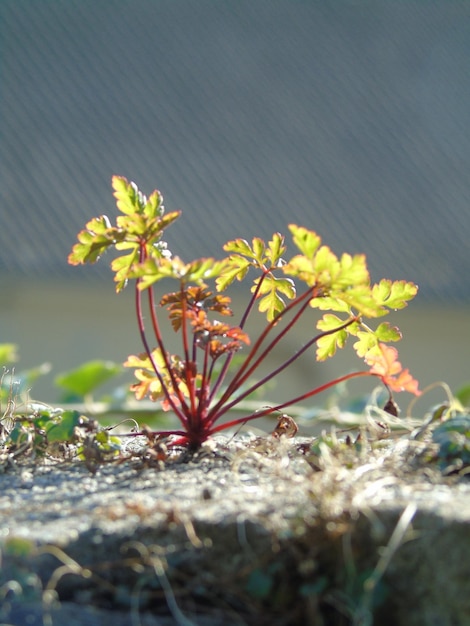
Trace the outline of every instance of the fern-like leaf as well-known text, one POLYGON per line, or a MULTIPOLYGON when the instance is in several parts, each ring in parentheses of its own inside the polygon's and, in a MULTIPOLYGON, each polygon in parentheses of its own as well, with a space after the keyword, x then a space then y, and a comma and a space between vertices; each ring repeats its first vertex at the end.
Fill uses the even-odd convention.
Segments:
POLYGON ((280 313, 285 309, 286 303, 284 298, 293 299, 296 295, 295 283, 291 279, 285 278, 279 278, 271 274, 267 274, 260 278, 256 279, 252 291, 254 293, 258 288, 258 295, 261 298, 258 306, 260 312, 266 313, 267 319, 270 323, 280 313), (257 286, 261 280, 261 286, 257 286))
POLYGON ((335 315, 327 313, 317 322, 317 328, 323 332, 329 333, 317 339, 317 344, 316 357, 317 361, 323 361, 333 356, 336 352, 338 348, 340 349, 344 347, 348 336, 348 330, 341 327, 346 323, 335 315))
POLYGON ((380 343, 377 348, 373 348, 366 354, 365 359, 366 363, 370 366, 370 372, 380 377, 384 383, 393 391, 401 392, 407 391, 416 395, 420 395, 420 391, 418 387, 418 381, 413 378, 408 369, 403 369, 401 364, 398 360, 398 351, 393 347, 380 343))
POLYGON ((415 297, 418 291, 418 287, 414 283, 408 282, 402 280, 393 282, 387 279, 382 279, 379 283, 373 286, 372 291, 373 297, 377 304, 394 310, 401 309, 407 306, 409 300, 415 297))

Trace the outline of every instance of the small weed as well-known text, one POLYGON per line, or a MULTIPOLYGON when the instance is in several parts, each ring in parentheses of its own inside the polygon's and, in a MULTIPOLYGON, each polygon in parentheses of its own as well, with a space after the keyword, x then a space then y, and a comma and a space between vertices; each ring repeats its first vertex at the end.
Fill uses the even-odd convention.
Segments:
POLYGON ((148 397, 176 415, 182 427, 158 433, 163 436, 173 436, 171 445, 183 445, 196 449, 214 433, 284 409, 354 377, 372 376, 381 379, 389 394, 387 410, 396 412, 391 391, 407 391, 419 395, 418 384, 398 360, 396 349, 388 344, 401 338, 400 330, 384 321, 373 330, 364 320, 381 318, 390 311, 403 308, 417 294, 417 286, 410 282, 383 280, 371 285, 365 254, 336 256, 314 231, 292 224, 289 228, 296 251, 290 258, 286 258, 285 236, 274 232, 271 241, 235 239, 222 246, 229 255, 222 259, 202 258, 187 262, 171 253, 162 238, 165 230, 180 216, 180 212, 165 213, 162 195, 156 190, 147 198, 133 182, 114 175, 112 183, 119 213, 114 226, 105 215, 91 219, 80 233, 68 260, 71 265, 94 263, 110 248, 119 254, 111 263, 118 293, 132 280, 135 285, 135 310, 144 352, 129 357, 124 365, 134 369, 137 381, 132 387, 137 399, 148 397), (351 338, 358 356, 369 368, 347 374, 279 404, 221 424, 220 419, 255 391, 279 376, 308 350, 315 347, 318 362, 331 357, 351 338), (278 344, 285 339, 302 316, 313 310, 324 312, 316 322, 316 329, 302 347, 254 383, 249 382, 278 344), (232 316, 231 299, 225 292, 235 281, 248 282, 249 300, 238 324, 219 321, 232 316), (181 354, 172 354, 167 349, 159 318, 160 309, 165 309, 174 330, 181 337, 181 354), (266 319, 265 328, 253 342, 244 327, 256 308, 266 319), (155 284, 164 280, 176 285, 157 302, 154 291, 155 284), (247 352, 243 362, 235 367, 234 355, 244 348, 247 352), (145 300, 148 310, 153 346, 144 319, 145 300), (255 280, 248 280, 249 271, 255 271, 255 280))
POLYGON ((467 475, 470 470, 470 413, 461 412, 463 413, 453 415, 435 426, 432 431, 431 445, 425 454, 428 462, 436 461, 439 468, 445 475, 454 474, 467 475))
POLYGON ((10 461, 22 457, 45 457, 59 459, 77 458, 84 461, 91 471, 94 471, 97 465, 113 459, 121 452, 121 440, 117 437, 111 435, 109 428, 100 427, 95 420, 91 420, 74 410, 53 409, 49 407, 43 407, 28 414, 19 414, 14 417, 13 426, 7 433, 4 439, 4 448, 7 452, 6 460, 10 461))

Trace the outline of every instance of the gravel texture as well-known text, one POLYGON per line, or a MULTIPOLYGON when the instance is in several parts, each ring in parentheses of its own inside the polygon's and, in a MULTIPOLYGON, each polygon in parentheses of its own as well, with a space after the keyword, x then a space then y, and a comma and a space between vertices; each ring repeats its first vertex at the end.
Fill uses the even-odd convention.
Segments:
MULTIPOLYGON (((234 440, 220 438, 195 456, 183 455, 151 466, 135 459, 99 466, 94 474, 80 462, 53 463, 35 462, 5 466, 0 478, 1 622, 15 626, 42 624, 55 626, 120 624, 204 626, 219 624, 353 624, 363 617, 385 626, 423 626, 463 624, 462 616, 470 614, 470 484, 464 480, 445 482, 438 473, 412 465, 417 452, 405 438, 371 448, 342 447, 339 455, 324 449, 320 462, 311 452, 309 439, 246 438, 234 440)), ((141 441, 130 443, 137 452, 141 441)))

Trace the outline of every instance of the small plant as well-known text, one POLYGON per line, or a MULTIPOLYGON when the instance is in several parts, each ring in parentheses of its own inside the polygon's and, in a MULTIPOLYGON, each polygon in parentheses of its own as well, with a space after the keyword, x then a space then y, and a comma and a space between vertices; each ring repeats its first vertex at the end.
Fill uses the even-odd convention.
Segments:
POLYGON ((403 308, 417 294, 417 286, 410 282, 385 280, 371 284, 365 256, 344 254, 338 258, 315 232, 294 224, 288 225, 297 254, 286 260, 285 237, 276 232, 268 243, 256 237, 250 242, 236 238, 222 247, 229 255, 222 259, 202 258, 187 262, 172 254, 162 238, 165 230, 180 216, 180 212, 165 213, 162 195, 156 190, 148 197, 124 177, 113 176, 112 183, 119 213, 114 226, 105 215, 91 219, 80 233, 67 261, 73 265, 96 262, 107 249, 114 248, 119 254, 111 263, 118 293, 131 281, 135 281, 135 309, 144 352, 129 357, 124 366, 134 368, 137 381, 132 388, 138 400, 146 397, 161 401, 165 410, 173 410, 182 427, 157 433, 162 436, 173 436, 172 445, 186 445, 195 450, 214 433, 277 411, 311 397, 339 383, 356 377, 371 376, 380 378, 389 394, 386 410, 396 412, 391 391, 407 391, 419 395, 418 383, 398 361, 396 349, 387 343, 401 339, 401 331, 384 321, 373 330, 364 320, 385 316, 389 311, 403 308), (351 336, 356 354, 369 366, 368 370, 349 373, 282 403, 221 424, 220 419, 252 393, 280 374, 315 345, 318 362, 332 357, 338 348, 343 348, 351 336), (253 375, 304 314, 313 309, 323 312, 312 334, 301 348, 255 383, 250 382, 253 375), (218 319, 232 317, 231 298, 224 293, 234 281, 247 281, 251 269, 256 275, 249 288, 251 294, 239 323, 234 325, 218 319), (181 337, 181 355, 171 354, 166 348, 159 318, 160 309, 166 309, 174 331, 181 337), (252 342, 244 327, 256 309, 266 317, 266 327, 252 342), (165 279, 174 281, 175 287, 156 302, 154 284, 165 279), (234 354, 246 348, 246 357, 232 370, 234 354), (154 344, 150 341, 144 321, 145 300, 154 344))

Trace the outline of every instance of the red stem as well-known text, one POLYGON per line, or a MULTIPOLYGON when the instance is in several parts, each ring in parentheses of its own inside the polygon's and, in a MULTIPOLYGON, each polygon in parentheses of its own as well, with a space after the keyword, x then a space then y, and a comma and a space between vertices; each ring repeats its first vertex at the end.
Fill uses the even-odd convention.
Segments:
MULTIPOLYGON (((188 414, 188 408, 183 394, 179 388, 178 383, 166 351, 157 318, 153 292, 152 288, 149 288, 148 293, 150 314, 152 323, 152 327, 156 338, 157 344, 160 350, 164 360, 166 368, 169 374, 174 392, 177 396, 183 410, 183 412, 178 410, 177 413, 188 414)), ((169 402, 174 410, 175 405, 169 398, 169 402)), ((167 389, 166 383, 163 381, 162 386, 167 389)), ((171 395, 168 389, 168 397, 171 395)))
POLYGON ((204 347, 203 364, 201 379, 198 412, 199 420, 202 421, 208 405, 210 401, 210 383, 212 368, 209 364, 210 344, 210 338, 204 347))
MULTIPOLYGON (((345 328, 354 322, 357 318, 353 317, 337 328, 322 332, 308 341, 303 347, 270 373, 254 384, 233 400, 220 408, 215 414, 212 410, 208 419, 212 424, 219 419, 221 415, 225 413, 257 389, 279 374, 282 371, 288 367, 316 342, 323 337, 337 332, 345 328)), ((265 357, 269 351, 270 346, 258 359, 241 380, 239 384, 243 384, 245 381, 258 366, 265 357)), ((297 313, 296 317, 304 311, 304 306, 301 311, 297 313)), ((294 316, 293 321, 296 320, 294 316)))
POLYGON ((367 371, 363 371, 359 372, 353 372, 333 380, 295 398, 277 405, 252 414, 246 417, 240 418, 221 424, 210 430, 211 435, 217 432, 258 418, 283 409, 290 405, 293 405, 320 393, 336 385, 356 377, 371 376, 381 377, 380 375, 367 371))
POLYGON ((185 363, 185 381, 188 389, 190 405, 188 415, 188 421, 192 423, 192 418, 196 416, 196 406, 195 383, 192 367, 191 366, 195 363, 191 361, 188 339, 187 318, 186 314, 187 308, 186 296, 183 284, 181 282, 180 289, 182 312, 182 320, 181 324, 183 348, 185 363))
MULTIPOLYGON (((244 362, 239 369, 218 402, 211 411, 212 415, 217 414, 216 420, 220 415, 220 410, 223 406, 230 398, 236 390, 249 376, 258 367, 260 363, 297 321, 300 316, 305 310, 309 303, 311 298, 306 302, 286 326, 267 347, 261 356, 257 360, 254 365, 247 370, 249 364, 253 359, 267 336, 282 317, 292 309, 297 306, 309 296, 313 297, 312 290, 309 290, 288 304, 284 310, 277 314, 273 320, 268 324, 251 349, 244 362)), ((318 336, 314 341, 319 338, 318 336)))
MULTIPOLYGON (((257 298, 262 284, 265 278, 270 271, 266 270, 261 276, 256 286, 256 288, 246 308, 239 325, 242 330, 254 306, 254 304, 257 298)), ((212 389, 209 402, 212 401, 220 387, 225 379, 229 367, 235 353, 233 352, 228 354, 223 366, 212 389)))
MULTIPOLYGON (((144 348, 149 360, 163 390, 166 399, 182 424, 186 426, 187 420, 184 414, 176 404, 153 357, 146 335, 142 309, 142 294, 139 288, 140 278, 136 280, 135 297, 135 305, 139 331, 144 348)), ((164 359, 166 368, 170 375, 173 387, 183 408, 185 408, 184 398, 179 389, 172 370, 163 342, 155 311, 153 292, 152 288, 148 287, 148 293, 149 305, 152 325, 158 346, 164 359)), ((141 244, 139 255, 139 260, 141 264, 146 259, 145 244, 141 244)))

